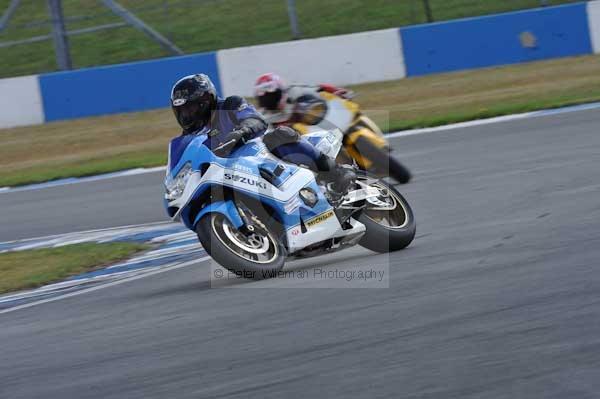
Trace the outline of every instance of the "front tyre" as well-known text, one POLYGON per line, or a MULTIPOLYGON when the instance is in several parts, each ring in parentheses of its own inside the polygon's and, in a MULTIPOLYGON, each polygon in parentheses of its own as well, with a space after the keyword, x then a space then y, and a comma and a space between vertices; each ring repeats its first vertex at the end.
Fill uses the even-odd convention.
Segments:
POLYGON ((266 231, 256 231, 251 234, 245 234, 234 227, 225 216, 219 213, 208 213, 198 223, 196 229, 199 239, 204 248, 213 259, 227 269, 239 276, 251 279, 260 280, 275 277, 279 271, 283 268, 287 254, 284 245, 276 239, 273 233, 266 231))
POLYGON ((358 178, 360 182, 379 189, 382 194, 378 197, 367 201, 366 207, 359 215, 358 220, 366 226, 366 232, 359 243, 362 246, 373 251, 383 253, 400 250, 406 247, 413 241, 416 231, 416 224, 412 209, 406 200, 393 186, 382 180, 371 178, 362 172, 358 178))

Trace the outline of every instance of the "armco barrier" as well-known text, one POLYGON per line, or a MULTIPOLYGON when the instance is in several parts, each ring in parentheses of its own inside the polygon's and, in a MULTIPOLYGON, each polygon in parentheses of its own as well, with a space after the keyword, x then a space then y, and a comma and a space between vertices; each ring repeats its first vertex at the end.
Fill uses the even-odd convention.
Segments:
POLYGON ((220 88, 215 52, 110 66, 85 69, 75 71, 46 74, 39 76, 46 122, 51 121, 96 115, 131 112, 165 107, 169 106, 170 89, 176 80, 185 75, 198 72, 206 73, 212 78, 216 86, 220 88))
POLYGON ((537 60, 587 54, 592 52, 585 2, 571 5, 561 6, 432 24, 409 27, 400 29, 408 77, 414 76, 451 71, 525 62, 537 60))
POLYGON ((600 52, 600 1, 553 7, 417 26, 225 50, 214 53, 208 53, 72 71, 0 80, 0 127, 24 125, 89 116, 147 110, 169 106, 169 91, 174 81, 184 75, 203 71, 212 77, 223 95, 251 95, 253 82, 257 75, 269 71, 277 72, 292 82, 312 83, 325 82, 342 85, 388 80, 428 74, 600 52))
POLYGON ((396 29, 383 30, 281 43, 224 50, 218 52, 219 71, 225 95, 237 94, 251 97, 255 79, 261 74, 267 72, 276 72, 292 82, 304 83, 313 82, 328 82, 334 84, 352 84, 405 78, 403 55, 396 29))

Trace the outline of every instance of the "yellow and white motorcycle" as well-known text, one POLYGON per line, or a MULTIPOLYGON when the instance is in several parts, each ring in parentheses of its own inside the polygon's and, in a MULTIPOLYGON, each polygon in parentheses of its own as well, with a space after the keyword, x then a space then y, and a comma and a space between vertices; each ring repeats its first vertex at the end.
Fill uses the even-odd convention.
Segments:
POLYGON ((394 155, 384 135, 377 125, 368 117, 362 113, 358 104, 350 98, 344 98, 325 91, 321 91, 308 94, 299 93, 291 96, 293 104, 292 115, 287 124, 303 134, 323 130, 340 129, 343 133, 343 149, 338 156, 338 161, 342 163, 354 162, 361 169, 382 177, 391 177, 399 183, 404 184, 409 182, 411 178, 411 173, 394 155))

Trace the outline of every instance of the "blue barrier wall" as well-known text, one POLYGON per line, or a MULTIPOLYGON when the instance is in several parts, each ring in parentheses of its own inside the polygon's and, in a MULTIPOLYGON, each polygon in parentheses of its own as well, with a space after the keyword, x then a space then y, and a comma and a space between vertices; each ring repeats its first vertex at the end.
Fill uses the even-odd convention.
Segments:
POLYGON ((219 90, 220 84, 215 52, 140 62, 41 75, 39 79, 46 122, 51 121, 97 115, 129 112, 168 107, 171 87, 177 79, 185 75, 202 72, 210 76, 219 90))
POLYGON ((592 53, 586 7, 584 3, 569 5, 439 23, 401 28, 400 33, 408 76, 413 76, 475 68, 586 54, 592 53))
POLYGON ((283 71, 291 82, 312 83, 324 76, 338 84, 359 83, 444 72, 587 54, 600 53, 600 1, 552 7, 395 29, 259 46, 208 53, 34 76, 0 80, 0 99, 6 99, 0 110, 0 127, 14 126, 99 115, 139 111, 168 107, 170 88, 177 79, 187 74, 203 72, 211 76, 220 92, 225 89, 227 95, 236 94, 251 95, 253 79, 266 68, 283 71), (318 69, 306 69, 301 62, 292 62, 299 53, 304 58, 322 54, 334 54, 318 69), (390 61, 383 67, 378 68, 375 62, 370 70, 367 63, 353 61, 351 56, 358 53, 371 54, 371 59, 384 59, 390 61))

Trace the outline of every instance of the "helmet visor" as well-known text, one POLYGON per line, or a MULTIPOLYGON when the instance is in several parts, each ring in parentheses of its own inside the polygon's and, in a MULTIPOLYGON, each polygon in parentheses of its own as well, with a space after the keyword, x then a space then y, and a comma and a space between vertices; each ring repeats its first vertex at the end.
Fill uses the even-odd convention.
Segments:
POLYGON ((210 118, 210 99, 206 92, 204 95, 192 101, 188 101, 183 104, 178 106, 174 105, 172 107, 178 122, 183 129, 187 131, 196 130, 200 129, 206 125, 210 118))
POLYGON ((282 98, 282 90, 277 90, 272 92, 265 92, 264 94, 257 96, 259 107, 269 110, 278 110, 280 102, 282 98))

